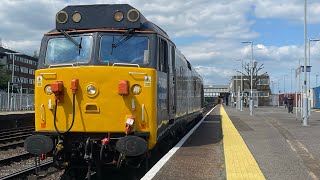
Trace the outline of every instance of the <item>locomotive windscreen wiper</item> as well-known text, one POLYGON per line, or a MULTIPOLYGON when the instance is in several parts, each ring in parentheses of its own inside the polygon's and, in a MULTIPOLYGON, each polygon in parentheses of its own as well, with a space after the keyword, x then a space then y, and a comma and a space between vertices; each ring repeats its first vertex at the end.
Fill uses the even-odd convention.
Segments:
POLYGON ((128 40, 133 36, 134 29, 128 29, 128 31, 123 34, 119 39, 118 42, 115 43, 114 40, 113 38, 112 46, 111 55, 112 53, 114 48, 116 48, 128 40))
POLYGON ((60 32, 62 32, 66 38, 72 42, 75 46, 79 48, 79 55, 80 53, 80 49, 82 48, 81 45, 82 41, 82 37, 81 36, 80 43, 78 43, 74 40, 75 39, 71 37, 68 33, 63 30, 60 30, 60 32))

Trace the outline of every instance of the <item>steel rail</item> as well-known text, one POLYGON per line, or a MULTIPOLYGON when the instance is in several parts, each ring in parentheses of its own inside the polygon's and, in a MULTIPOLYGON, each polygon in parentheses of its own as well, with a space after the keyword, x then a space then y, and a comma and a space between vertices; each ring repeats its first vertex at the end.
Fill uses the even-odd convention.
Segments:
MULTIPOLYGON (((32 174, 33 171, 35 171, 36 167, 34 166, 30 167, 28 167, 21 169, 21 170, 11 174, 4 176, 0 177, 0 180, 13 179, 18 179, 18 177, 24 176, 28 174, 32 174)), ((49 167, 53 164, 53 160, 47 160, 49 161, 45 161, 40 164, 40 168, 46 167, 50 166, 49 167)))
POLYGON ((4 144, 0 144, 0 150, 12 149, 13 148, 20 146, 20 147, 23 146, 24 140, 19 140, 21 141, 16 141, 4 144))
POLYGON ((22 160, 25 159, 32 157, 32 156, 29 152, 26 152, 22 153, 18 155, 10 156, 3 159, 0 159, 0 165, 9 164, 11 163, 9 162, 17 162, 22 160))

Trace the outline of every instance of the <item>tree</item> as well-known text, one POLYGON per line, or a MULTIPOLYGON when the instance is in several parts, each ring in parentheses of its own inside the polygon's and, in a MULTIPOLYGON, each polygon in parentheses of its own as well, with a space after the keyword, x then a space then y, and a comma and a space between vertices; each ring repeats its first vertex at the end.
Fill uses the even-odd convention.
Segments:
POLYGON ((10 79, 10 75, 9 77, 7 70, 4 68, 6 66, 1 64, 0 65, 0 90, 4 90, 7 89, 7 84, 10 79))
MULTIPOLYGON (((267 72, 262 73, 264 74, 259 75, 260 71, 264 68, 263 65, 265 64, 258 65, 258 62, 254 62, 253 67, 252 81, 253 83, 252 89, 257 89, 257 85, 259 82, 259 81, 263 76, 268 77, 268 76, 267 72)), ((248 77, 244 79, 244 84, 247 84, 246 88, 247 87, 251 87, 251 63, 244 63, 243 66, 244 72, 242 73, 244 77, 248 77)))

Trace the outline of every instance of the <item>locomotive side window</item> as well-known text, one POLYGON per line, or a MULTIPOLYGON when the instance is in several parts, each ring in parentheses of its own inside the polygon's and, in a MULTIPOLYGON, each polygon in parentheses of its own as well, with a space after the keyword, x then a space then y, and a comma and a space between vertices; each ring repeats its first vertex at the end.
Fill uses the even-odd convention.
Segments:
POLYGON ((70 63, 85 62, 89 62, 90 60, 93 41, 93 37, 91 36, 77 36, 75 37, 71 37, 79 44, 81 44, 81 48, 77 47, 73 42, 66 38, 53 38, 48 41, 46 56, 45 60, 46 64, 57 64, 70 63))
POLYGON ((113 36, 109 35, 105 35, 101 37, 100 54, 100 59, 102 62, 109 63, 107 62, 116 63, 125 63, 144 64, 148 64, 149 62, 149 41, 148 37, 127 35, 129 36, 125 37, 124 37, 120 35, 115 35, 113 36))
POLYGON ((159 70, 163 72, 168 72, 168 45, 166 41, 162 39, 160 39, 159 48, 159 70))

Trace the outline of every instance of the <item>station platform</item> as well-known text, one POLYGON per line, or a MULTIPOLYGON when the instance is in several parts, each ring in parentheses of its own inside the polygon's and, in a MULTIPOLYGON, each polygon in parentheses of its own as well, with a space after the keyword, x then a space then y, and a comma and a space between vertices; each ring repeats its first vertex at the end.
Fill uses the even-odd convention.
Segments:
POLYGON ((20 114, 32 114, 35 112, 33 111, 0 111, 0 116, 4 115, 5 117, 5 115, 20 114))
POLYGON ((277 179, 281 180, 285 179, 296 180, 305 179, 320 179, 320 113, 316 112, 311 112, 310 126, 302 126, 300 117, 288 112, 286 108, 270 107, 255 108, 252 116, 249 115, 249 110, 246 108, 241 112, 232 107, 218 105, 211 111, 172 149, 155 165, 148 172, 142 179, 144 180, 151 179, 157 180, 168 179, 277 179))
POLYGON ((14 128, 25 127, 33 127, 35 122, 34 120, 35 116, 34 111, 12 111, 10 112, 0 112, 0 130, 10 129, 14 128))

